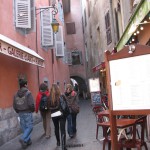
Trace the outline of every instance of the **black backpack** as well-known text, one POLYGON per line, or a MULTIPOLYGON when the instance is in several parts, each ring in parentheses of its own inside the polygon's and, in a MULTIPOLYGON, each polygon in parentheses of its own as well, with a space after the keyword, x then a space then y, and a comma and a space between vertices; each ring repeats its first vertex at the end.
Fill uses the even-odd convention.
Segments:
POLYGON ((42 94, 40 102, 40 106, 39 109, 41 111, 47 111, 48 109, 48 96, 46 94, 42 94))
POLYGON ((68 106, 67 102, 64 96, 62 96, 64 95, 60 96, 60 105, 62 113, 67 116, 70 114, 70 110, 68 106))

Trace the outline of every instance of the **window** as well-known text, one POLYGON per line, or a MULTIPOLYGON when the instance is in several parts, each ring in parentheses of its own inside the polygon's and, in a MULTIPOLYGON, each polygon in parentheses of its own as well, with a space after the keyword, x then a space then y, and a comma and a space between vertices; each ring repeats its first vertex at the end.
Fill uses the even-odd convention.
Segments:
POLYGON ((15 18, 14 18, 16 30, 19 32, 24 33, 22 34, 27 34, 31 32, 34 32, 35 30, 35 0, 14 0, 14 14, 15 18))
POLYGON ((69 51, 65 53, 66 61, 67 64, 68 62, 68 65, 81 65, 82 63, 82 52, 77 50, 73 50, 75 51, 69 51))
POLYGON ((72 23, 66 23, 66 26, 67 34, 76 34, 75 26, 75 22, 70 22, 72 23))
POLYGON ((72 65, 78 65, 82 64, 82 52, 80 51, 72 51, 72 65))
POLYGON ((111 29, 110 20, 109 11, 108 11, 105 16, 105 21, 106 31, 107 41, 107 45, 109 45, 112 41, 111 33, 111 29))

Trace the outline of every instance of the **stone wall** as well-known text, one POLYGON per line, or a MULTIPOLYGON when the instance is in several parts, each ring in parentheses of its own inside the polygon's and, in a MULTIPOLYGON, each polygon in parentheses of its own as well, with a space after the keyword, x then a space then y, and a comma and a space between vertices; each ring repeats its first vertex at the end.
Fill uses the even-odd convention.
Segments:
MULTIPOLYGON (((20 126, 17 113, 15 113, 14 109, 11 107, 12 108, 0 109, 0 146, 9 141, 17 136, 21 133, 20 126)), ((41 121, 41 117, 39 113, 37 114, 33 113, 34 123, 35 124, 39 123, 41 121)))

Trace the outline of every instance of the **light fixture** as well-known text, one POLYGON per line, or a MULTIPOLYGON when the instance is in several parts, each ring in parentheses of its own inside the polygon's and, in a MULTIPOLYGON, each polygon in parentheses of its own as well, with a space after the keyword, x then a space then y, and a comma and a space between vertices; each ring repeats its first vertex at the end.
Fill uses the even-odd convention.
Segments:
POLYGON ((128 53, 131 54, 135 51, 135 45, 129 45, 129 48, 128 53))
POLYGON ((40 14, 41 12, 46 11, 46 10, 53 9, 51 12, 52 13, 52 23, 51 24, 53 31, 56 34, 58 31, 59 30, 59 24, 55 18, 55 16, 58 13, 58 10, 57 7, 55 6, 55 4, 53 4, 52 6, 44 7, 43 8, 40 8, 35 10, 39 10, 40 9, 40 12, 37 13, 36 15, 40 14), (41 10, 42 9, 42 10, 41 10))
POLYGON ((55 20, 57 19, 53 19, 51 25, 54 33, 56 34, 58 32, 59 28, 59 23, 55 20))
POLYGON ((144 27, 142 26, 140 26, 140 30, 144 30, 144 27))
POLYGON ((140 33, 138 29, 136 33, 139 34, 140 33))

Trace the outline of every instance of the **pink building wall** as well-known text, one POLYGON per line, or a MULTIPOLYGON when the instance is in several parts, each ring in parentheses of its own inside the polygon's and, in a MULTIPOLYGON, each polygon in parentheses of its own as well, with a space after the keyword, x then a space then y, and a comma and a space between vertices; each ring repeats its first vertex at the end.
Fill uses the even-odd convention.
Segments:
MULTIPOLYGON (((37 44, 36 43, 36 33, 34 32, 24 35, 21 34, 15 30, 13 11, 13 0, 11 1, 1 0, 0 11, 0 34, 1 34, 37 52, 43 59, 44 57, 45 68, 37 67, 37 66, 10 57, 2 54, 0 52, 0 77, 1 75, 0 86, 1 90, 0 95, 0 108, 7 108, 12 106, 12 99, 14 94, 18 88, 18 77, 21 73, 22 74, 26 75, 28 82, 29 89, 30 89, 33 94, 34 98, 35 98, 38 91, 38 79, 40 83, 43 82, 44 78, 48 78, 48 79, 50 83, 50 87, 55 81, 55 84, 58 80, 60 82, 60 86, 62 93, 64 90, 64 81, 69 82, 69 72, 68 65, 64 63, 63 64, 62 58, 57 59, 54 52, 54 64, 52 64, 52 53, 50 48, 46 51, 41 48, 41 40, 40 25, 39 18, 40 20, 40 15, 37 16, 37 44), (38 68, 39 68, 39 80, 38 77, 38 68), (37 49, 36 50, 36 45, 37 45, 37 49)), ((36 8, 49 5, 49 1, 47 0, 39 0, 34 2, 36 2, 36 8)))

